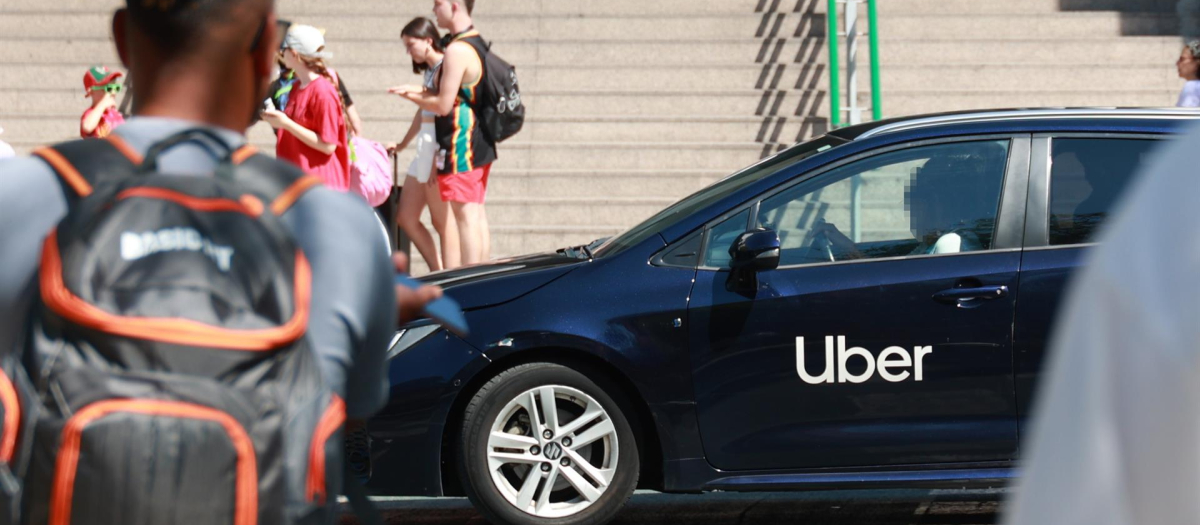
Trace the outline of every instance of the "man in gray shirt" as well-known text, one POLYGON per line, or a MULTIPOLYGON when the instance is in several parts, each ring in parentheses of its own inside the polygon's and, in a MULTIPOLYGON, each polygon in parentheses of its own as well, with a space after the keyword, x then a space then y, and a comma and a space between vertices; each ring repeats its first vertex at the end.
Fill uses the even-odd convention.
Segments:
MULTIPOLYGON (((220 157, 245 143, 244 134, 264 97, 279 40, 272 0, 179 0, 175 2, 146 2, 131 0, 114 17, 113 28, 118 50, 138 90, 133 118, 115 132, 142 155, 156 142, 188 128, 205 127, 220 136, 226 144, 198 141, 175 146, 160 159, 159 171, 177 176, 210 176, 220 157)), ((313 288, 308 336, 318 356, 323 374, 333 389, 345 398, 348 418, 363 419, 382 408, 387 395, 385 353, 397 322, 397 301, 405 314, 412 315, 441 292, 429 287, 416 291, 393 287, 391 276, 394 270, 371 209, 359 197, 318 187, 304 194, 282 217, 309 260, 313 271, 313 288)), ((36 290, 34 279, 44 238, 67 213, 63 187, 49 165, 38 158, 26 157, 0 161, 0 348, 10 348, 20 340, 36 290)))

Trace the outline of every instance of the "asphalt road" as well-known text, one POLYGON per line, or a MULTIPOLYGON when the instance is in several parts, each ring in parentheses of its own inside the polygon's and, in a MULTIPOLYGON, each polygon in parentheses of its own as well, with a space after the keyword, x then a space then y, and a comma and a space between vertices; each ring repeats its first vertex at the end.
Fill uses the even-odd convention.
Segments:
MULTIPOLYGON (((612 525, 678 524, 699 525, 759 525, 793 523, 811 525, 980 525, 997 523, 1002 491, 910 491, 898 491, 781 493, 715 493, 699 495, 670 495, 648 492, 636 494, 612 525)), ((481 525, 486 523, 465 499, 381 498, 376 501, 389 524, 440 525, 481 525)), ((340 523, 346 525, 358 523, 348 515, 340 523)))

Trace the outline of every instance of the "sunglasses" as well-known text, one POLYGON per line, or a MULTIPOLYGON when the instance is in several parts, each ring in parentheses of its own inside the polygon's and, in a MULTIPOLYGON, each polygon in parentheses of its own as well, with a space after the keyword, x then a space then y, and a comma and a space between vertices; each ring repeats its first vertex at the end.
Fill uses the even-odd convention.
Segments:
POLYGON ((119 94, 122 90, 123 86, 120 84, 114 84, 116 83, 99 86, 93 86, 90 91, 104 91, 110 94, 119 94))

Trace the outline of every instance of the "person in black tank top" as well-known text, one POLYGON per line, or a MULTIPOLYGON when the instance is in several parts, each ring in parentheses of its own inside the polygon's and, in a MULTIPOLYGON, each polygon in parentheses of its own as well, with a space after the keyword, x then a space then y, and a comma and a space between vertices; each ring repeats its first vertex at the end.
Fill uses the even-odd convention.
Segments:
POLYGON ((459 230, 462 264, 473 264, 490 259, 490 238, 484 206, 488 178, 492 164, 498 158, 495 146, 486 139, 473 106, 477 98, 476 90, 483 81, 484 70, 481 50, 487 48, 485 43, 473 26, 471 16, 474 0, 433 0, 435 17, 439 26, 450 31, 437 92, 431 93, 418 86, 399 86, 388 91, 414 102, 423 109, 431 111, 437 115, 435 122, 439 153, 435 161, 441 198, 451 204, 459 230))

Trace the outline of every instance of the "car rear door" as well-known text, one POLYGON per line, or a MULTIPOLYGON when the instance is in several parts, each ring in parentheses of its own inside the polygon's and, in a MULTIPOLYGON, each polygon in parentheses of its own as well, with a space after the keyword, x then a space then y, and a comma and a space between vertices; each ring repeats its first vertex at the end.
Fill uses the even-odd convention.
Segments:
POLYGON ((1024 238, 1025 247, 1021 267, 1021 287, 1017 302, 1014 342, 1017 406, 1022 419, 1028 416, 1032 405, 1038 376, 1046 356, 1047 346, 1065 287, 1087 253, 1094 246, 1095 234, 1138 170, 1162 143, 1162 135, 1130 134, 1049 134, 1034 136, 1032 145, 1028 213, 1024 238))
POLYGON ((689 307, 690 346, 698 416, 706 456, 713 466, 727 471, 993 461, 1012 459, 1016 449, 1017 429, 1012 380, 1012 321, 1024 224, 1030 138, 1026 134, 927 141, 871 152, 770 194, 748 207, 735 210, 706 229, 700 269, 689 307), (739 234, 760 226, 779 232, 782 244, 780 267, 757 273, 749 287, 729 270, 729 247, 739 234), (834 249, 815 238, 820 224, 831 224, 851 242, 834 249), (948 222, 932 242, 914 232, 938 221, 948 222), (935 249, 947 238, 955 239, 957 252, 935 249))

